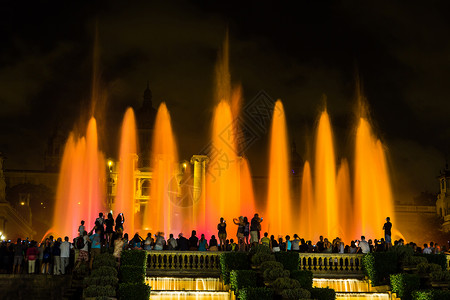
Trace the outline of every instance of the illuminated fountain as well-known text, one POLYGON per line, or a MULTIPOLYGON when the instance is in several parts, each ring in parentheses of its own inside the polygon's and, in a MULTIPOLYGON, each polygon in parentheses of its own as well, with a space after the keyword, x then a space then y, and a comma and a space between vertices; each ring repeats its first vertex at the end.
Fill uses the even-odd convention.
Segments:
POLYGON ((268 185, 268 194, 267 207, 265 213, 266 220, 264 220, 264 225, 268 227, 268 231, 276 235, 284 234, 293 230, 291 222, 291 216, 292 212, 290 203, 291 201, 289 183, 289 158, 286 123, 284 109, 282 103, 279 99, 275 104, 272 121, 270 140, 269 178, 268 185))
POLYGON ((300 220, 300 230, 299 234, 303 237, 307 239, 312 239, 315 233, 314 233, 311 225, 314 221, 314 200, 312 180, 311 170, 310 165, 307 160, 304 165, 302 178, 301 189, 301 196, 300 209, 301 215, 300 220))
POLYGON ((134 185, 137 156, 136 126, 134 113, 132 108, 128 108, 124 116, 122 125, 120 146, 119 167, 119 178, 116 198, 114 204, 114 211, 116 214, 123 213, 126 220, 124 223, 124 232, 135 233, 135 218, 134 197, 135 183, 134 185))
POLYGON ((85 137, 76 137, 74 131, 70 134, 65 146, 61 166, 56 198, 56 204, 53 219, 53 227, 48 231, 57 236, 63 236, 68 235, 73 238, 77 236, 77 230, 81 220, 85 220, 85 226, 88 231, 94 226, 94 222, 99 212, 105 210, 104 196, 105 194, 105 161, 103 155, 98 149, 97 123, 95 119, 91 118, 88 124, 85 137))

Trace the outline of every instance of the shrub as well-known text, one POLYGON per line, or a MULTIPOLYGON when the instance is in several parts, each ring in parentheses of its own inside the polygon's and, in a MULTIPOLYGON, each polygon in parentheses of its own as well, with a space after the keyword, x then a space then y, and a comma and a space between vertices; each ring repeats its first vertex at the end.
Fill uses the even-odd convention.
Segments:
POLYGON ((417 265, 417 272, 421 275, 427 275, 433 272, 442 271, 442 269, 440 265, 432 263, 421 263, 417 265))
POLYGON ((277 294, 281 294, 282 291, 288 289, 296 289, 301 288, 300 283, 294 279, 282 277, 283 278, 279 278, 274 281, 273 282, 271 286, 277 294))
POLYGON ((116 277, 111 276, 99 277, 93 277, 91 276, 84 279, 84 284, 85 286, 98 285, 102 286, 109 285, 115 287, 118 283, 118 278, 116 277))
POLYGON ((238 299, 241 300, 272 300, 273 296, 273 291, 270 289, 266 287, 248 287, 240 290, 238 295, 238 299))
POLYGON ((335 300, 336 298, 336 293, 334 289, 326 288, 312 288, 311 291, 311 297, 312 299, 323 300, 335 300))
POLYGON ((311 271, 307 270, 297 270, 295 271, 291 271, 290 277, 293 279, 297 280, 300 283, 301 287, 302 288, 310 290, 312 289, 313 281, 313 274, 311 271))
POLYGON ((96 269, 102 266, 108 266, 113 267, 115 268, 117 264, 114 256, 110 254, 106 253, 102 253, 104 254, 99 255, 94 258, 93 265, 93 269, 96 269))
POLYGON ((260 244, 253 246, 252 247, 249 252, 250 257, 251 257, 257 253, 261 253, 272 254, 272 252, 270 248, 264 245, 260 244))
POLYGON ((431 281, 436 282, 449 282, 450 280, 450 272, 446 271, 438 270, 440 271, 435 271, 430 273, 430 277, 431 281))
POLYGON ((268 261, 275 261, 275 257, 273 254, 269 254, 261 252, 262 253, 256 253, 256 254, 252 256, 251 261, 253 266, 260 266, 261 264, 262 263, 268 261))
POLYGON ((287 289, 282 291, 281 294, 282 298, 285 299, 296 299, 294 300, 303 299, 309 299, 311 296, 311 292, 305 289, 301 288, 298 288, 294 289, 287 289))
POLYGON ((237 291, 243 288, 248 287, 256 286, 256 281, 257 279, 256 272, 255 272, 251 270, 232 270, 230 274, 230 279, 231 289, 237 291))
POLYGON ((406 274, 403 273, 399 274, 394 274, 390 276, 390 280, 392 289, 393 292, 397 293, 398 297, 399 297, 403 300, 407 299, 411 299, 411 295, 412 291, 419 287, 420 283, 420 278, 418 275, 414 274, 406 274))
POLYGON ((407 245, 395 245, 397 246, 393 246, 389 249, 389 253, 390 252, 396 253, 398 258, 400 261, 404 258, 408 256, 413 256, 414 254, 414 249, 411 247, 407 245))
POLYGON ((396 273, 398 269, 397 266, 397 254, 394 252, 372 252, 364 255, 362 259, 362 263, 365 273, 371 281, 372 286, 380 285, 388 281, 389 275, 396 273))
POLYGON ((283 269, 283 265, 281 263, 274 261, 266 261, 261 263, 260 268, 261 273, 264 273, 265 270, 270 269, 283 269))
POLYGON ((450 291, 446 290, 440 290, 434 289, 432 290, 417 290, 412 292, 412 299, 415 300, 450 300, 450 291))
POLYGON ((143 283, 145 279, 145 268, 141 266, 136 266, 122 265, 120 269, 120 276, 121 282, 139 283, 143 283))
POLYGON ((118 293, 119 299, 125 299, 144 300, 148 300, 150 297, 150 287, 147 285, 143 283, 120 283, 118 293))
POLYGON ((146 263, 147 253, 145 250, 126 250, 128 251, 123 251, 121 255, 121 265, 139 266, 143 266, 146 267, 146 263))
POLYGON ((84 297, 96 297, 103 296, 110 297, 114 297, 116 296, 116 292, 115 288, 109 285, 104 286, 96 285, 92 285, 84 289, 84 297))
POLYGON ((442 270, 446 270, 447 268, 447 264, 446 255, 444 254, 418 254, 418 256, 425 257, 429 263, 432 263, 437 264, 441 266, 442 270))
POLYGON ((266 269, 263 274, 264 281, 267 282, 272 282, 279 278, 286 278, 290 276, 290 272, 289 270, 285 270, 281 268, 274 268, 272 269, 266 269))
POLYGON ((428 262, 426 258, 421 256, 413 256, 407 255, 402 261, 402 265, 405 266, 416 266, 421 263, 426 263, 428 262))
POLYGON ((298 270, 299 268, 299 254, 300 253, 288 251, 290 252, 278 252, 274 253, 276 260, 277 261, 283 264, 284 268, 285 269, 291 271, 298 270))
POLYGON ((221 254, 220 255, 220 260, 221 272, 223 280, 225 284, 230 284, 230 274, 231 270, 245 270, 250 268, 249 264, 248 257, 247 253, 243 252, 226 252, 221 254))
POLYGON ((115 268, 107 266, 102 266, 97 269, 93 270, 91 274, 92 277, 107 277, 105 276, 117 277, 118 272, 117 271, 115 268))

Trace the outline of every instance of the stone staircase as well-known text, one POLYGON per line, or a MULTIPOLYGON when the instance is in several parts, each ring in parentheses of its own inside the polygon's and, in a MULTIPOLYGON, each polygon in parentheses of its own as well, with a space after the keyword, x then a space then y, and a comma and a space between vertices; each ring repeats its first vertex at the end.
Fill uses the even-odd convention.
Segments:
MULTIPOLYGON (((62 276, 45 275, 37 274, 22 274, 18 275, 6 274, 0 274, 0 298, 7 300, 30 300, 28 299, 39 300, 64 299, 64 294, 72 288, 72 276, 68 275, 62 276)), ((65 299, 81 299, 79 298, 72 298, 68 297, 65 299)), ((76 293, 71 294, 76 296, 76 293)))

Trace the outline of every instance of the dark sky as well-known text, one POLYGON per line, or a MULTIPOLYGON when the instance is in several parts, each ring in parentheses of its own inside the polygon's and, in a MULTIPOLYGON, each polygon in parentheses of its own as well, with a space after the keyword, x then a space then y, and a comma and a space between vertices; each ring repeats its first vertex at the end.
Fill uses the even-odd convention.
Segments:
MULTIPOLYGON (((324 102, 323 94, 333 123, 338 157, 352 157, 356 105, 355 96, 355 74, 357 69, 362 79, 375 131, 386 144, 392 169, 392 180, 397 198, 409 198, 426 190, 437 192, 436 178, 450 149, 450 106, 448 102, 450 71, 450 4, 446 1, 409 1, 405 2, 383 1, 300 1, 285 3, 262 1, 187 1, 167 3, 148 1, 48 1, 0 1, 0 32, 2 41, 0 49, 0 149, 8 158, 6 168, 43 169, 43 155, 48 137, 59 127, 69 131, 89 109, 92 72, 92 56, 96 23, 98 27, 101 77, 108 98, 105 110, 99 122, 105 129, 103 150, 113 157, 120 120, 127 106, 139 107, 146 84, 149 79, 155 107, 165 100, 172 115, 181 158, 188 158, 207 145, 213 105, 214 66, 227 29, 230 36, 230 66, 233 83, 242 83, 245 105, 262 89, 274 99, 282 98, 286 110, 290 137, 296 141, 298 150, 304 158, 308 158, 307 149, 312 142, 314 126, 324 102)), ((247 151, 255 175, 264 175, 267 137, 261 136, 247 151)))

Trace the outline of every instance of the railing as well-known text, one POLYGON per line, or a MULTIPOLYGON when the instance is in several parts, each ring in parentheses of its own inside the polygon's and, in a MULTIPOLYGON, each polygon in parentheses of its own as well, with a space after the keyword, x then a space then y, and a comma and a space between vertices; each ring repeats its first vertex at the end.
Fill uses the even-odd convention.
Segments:
POLYGON ((302 270, 309 270, 315 273, 325 273, 356 274, 362 273, 362 260, 363 254, 342 254, 332 253, 328 254, 320 253, 300 253, 300 259, 299 268, 302 270))
POLYGON ((221 252, 203 251, 148 251, 147 264, 147 273, 150 274, 160 273, 169 274, 184 274, 188 273, 193 274, 220 274, 220 259, 219 257, 221 252))

